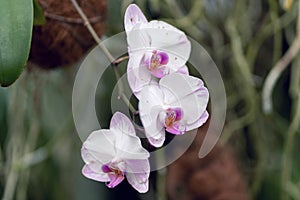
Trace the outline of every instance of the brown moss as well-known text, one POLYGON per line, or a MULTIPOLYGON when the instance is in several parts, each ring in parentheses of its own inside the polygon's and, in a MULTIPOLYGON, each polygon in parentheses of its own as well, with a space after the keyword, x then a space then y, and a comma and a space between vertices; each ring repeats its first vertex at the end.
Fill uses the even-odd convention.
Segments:
POLYGON ((184 155, 168 167, 167 182, 166 186, 169 199, 196 200, 244 200, 248 199, 246 182, 238 169, 238 165, 230 149, 227 147, 217 144, 214 148, 205 158, 201 159, 198 158, 198 153, 207 129, 207 125, 199 129, 197 136, 188 151, 183 154, 184 155))
MULTIPOLYGON (((33 35, 30 56, 30 61, 45 68, 51 68, 71 64, 79 60, 95 43, 90 34, 85 27, 82 20, 69 0, 58 1, 56 0, 38 0, 46 17, 46 24, 42 26, 35 26, 33 30, 33 35)), ((105 20, 107 5, 107 0, 77 0, 80 6, 88 17, 92 21, 92 25, 98 34, 98 35, 102 35, 104 31, 105 20)))

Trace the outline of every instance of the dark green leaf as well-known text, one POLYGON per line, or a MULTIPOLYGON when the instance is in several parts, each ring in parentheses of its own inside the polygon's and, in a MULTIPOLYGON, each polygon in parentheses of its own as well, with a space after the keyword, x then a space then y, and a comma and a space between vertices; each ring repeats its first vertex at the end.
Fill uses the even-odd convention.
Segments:
POLYGON ((28 58, 30 47, 32 33, 33 19, 33 5, 32 0, 0 0, 0 54, 0 86, 8 86, 14 82, 18 78, 22 71, 28 58))
POLYGON ((34 25, 44 25, 46 22, 46 20, 42 10, 37 0, 33 0, 34 14, 34 25))

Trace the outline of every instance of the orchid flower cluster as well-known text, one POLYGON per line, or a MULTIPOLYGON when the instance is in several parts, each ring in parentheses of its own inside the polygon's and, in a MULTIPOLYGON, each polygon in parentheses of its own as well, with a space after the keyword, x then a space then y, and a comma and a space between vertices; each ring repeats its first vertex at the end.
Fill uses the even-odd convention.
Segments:
MULTIPOLYGON (((166 22, 153 20, 149 22, 136 4, 132 4, 126 9, 124 22, 127 38, 129 59, 127 69, 128 84, 139 101, 138 105, 139 115, 147 138, 150 144, 155 147, 160 147, 164 144, 166 132, 177 135, 183 134, 187 131, 195 129, 201 126, 207 120, 209 115, 206 109, 209 98, 209 94, 207 89, 199 78, 190 76, 186 63, 190 55, 192 45, 184 33, 166 22)), ((126 176, 128 183, 141 193, 148 192, 148 181, 150 170, 150 165, 148 159, 150 155, 148 151, 142 147, 140 139, 136 135, 134 127, 129 119, 123 114, 118 112, 113 115, 110 125, 110 129, 103 129, 92 132, 91 134, 83 144, 81 152, 85 163, 82 172, 86 177, 98 181, 105 182, 109 188, 113 188, 123 181, 126 176)))

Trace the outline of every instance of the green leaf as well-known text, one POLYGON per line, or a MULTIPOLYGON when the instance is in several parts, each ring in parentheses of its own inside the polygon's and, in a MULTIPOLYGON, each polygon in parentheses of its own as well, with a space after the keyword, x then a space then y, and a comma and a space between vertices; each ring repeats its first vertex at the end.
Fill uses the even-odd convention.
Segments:
POLYGON ((32 34, 33 20, 33 5, 32 0, 0 0, 0 66, 0 86, 9 86, 18 78, 22 71, 28 58, 29 53, 32 34))
POLYGON ((33 0, 34 14, 34 25, 44 25, 46 22, 46 20, 42 10, 37 0, 33 0))

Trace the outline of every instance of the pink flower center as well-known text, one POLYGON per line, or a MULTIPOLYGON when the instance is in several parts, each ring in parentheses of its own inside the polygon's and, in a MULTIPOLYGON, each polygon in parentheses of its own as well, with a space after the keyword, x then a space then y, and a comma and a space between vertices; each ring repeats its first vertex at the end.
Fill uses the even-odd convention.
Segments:
POLYGON ((176 117, 176 112, 174 111, 167 111, 166 115, 167 114, 165 121, 165 126, 167 127, 171 127, 175 121, 176 117))
POLYGON ((161 78, 167 74, 168 74, 168 70, 166 66, 165 66, 169 61, 169 57, 167 53, 161 51, 153 50, 152 53, 151 57, 146 61, 146 65, 148 69, 154 77, 161 78))
POLYGON ((115 166, 110 163, 102 166, 102 171, 107 174, 108 174, 109 178, 110 178, 110 182, 106 183, 106 184, 109 188, 113 188, 123 181, 124 177, 124 172, 122 172, 119 168, 115 166))
POLYGON ((153 70, 161 65, 161 61, 162 59, 161 55, 157 54, 157 51, 154 51, 152 57, 151 55, 150 64, 150 70, 153 70))
POLYGON ((165 127, 167 128, 172 127, 176 124, 174 123, 177 122, 181 120, 182 118, 183 112, 181 108, 168 108, 166 111, 165 123, 165 127))

